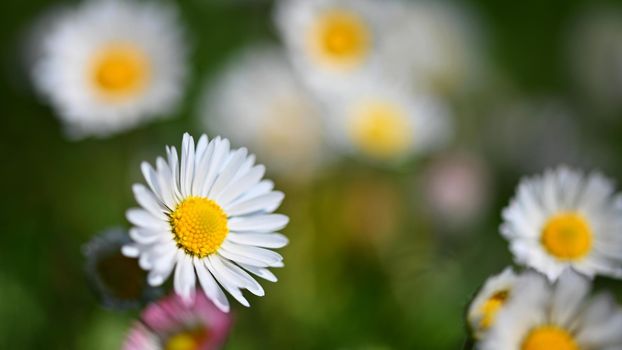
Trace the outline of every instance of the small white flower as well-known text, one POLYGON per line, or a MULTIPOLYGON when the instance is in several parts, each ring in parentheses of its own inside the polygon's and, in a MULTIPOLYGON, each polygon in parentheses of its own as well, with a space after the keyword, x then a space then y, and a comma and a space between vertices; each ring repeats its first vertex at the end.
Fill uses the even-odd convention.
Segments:
POLYGON ((373 0, 290 0, 278 2, 275 15, 276 24, 295 65, 299 70, 306 83, 314 90, 322 91, 338 89, 348 84, 348 79, 362 71, 381 65, 383 41, 386 16, 381 1, 373 0))
POLYGON ((327 126, 337 145, 348 152, 358 154, 373 160, 389 161, 402 159, 414 154, 424 154, 442 146, 447 142, 452 130, 448 109, 439 100, 427 95, 409 93, 408 89, 403 89, 380 79, 376 79, 369 75, 357 80, 349 91, 332 97, 327 96, 322 100, 330 111, 327 117, 327 126))
POLYGON ((243 305, 250 306, 240 290, 246 289, 257 296, 264 296, 264 290, 248 272, 271 281, 277 280, 267 267, 283 267, 282 256, 266 248, 281 248, 288 243, 287 237, 275 232, 285 227, 288 222, 288 216, 272 213, 277 209, 284 197, 283 192, 273 191, 273 182, 262 179, 265 171, 264 165, 255 165, 255 157, 248 154, 246 147, 231 151, 229 140, 218 137, 208 142, 207 135, 202 135, 196 145, 192 137, 184 133, 180 160, 175 147, 167 147, 167 160, 158 157, 155 169, 147 163, 140 165, 148 187, 136 183, 133 188, 136 199, 142 208, 128 209, 127 218, 134 226, 130 231, 130 237, 136 242, 123 247, 123 253, 128 256, 138 257, 140 266, 148 272, 149 285, 161 285, 174 270, 174 290, 185 300, 192 301, 197 277, 205 295, 224 311, 229 310, 229 304, 221 286, 243 305))
POLYGON ((237 57, 217 80, 207 86, 200 108, 202 122, 207 129, 228 135, 233 142, 243 144, 255 150, 260 160, 264 161, 274 171, 290 177, 308 177, 319 167, 325 158, 321 112, 316 103, 307 92, 297 78, 284 52, 279 48, 268 46, 260 46, 245 50, 242 54, 237 57))
POLYGON ((483 350, 582 350, 622 349, 622 311, 610 294, 604 293, 589 299, 590 283, 586 278, 569 270, 562 274, 556 284, 550 285, 545 277, 533 271, 526 272, 516 282, 515 295, 498 314, 497 319, 477 348, 483 350))
POLYGON ((185 74, 186 46, 182 37, 176 13, 173 9, 157 3, 141 3, 130 0, 91 0, 59 17, 46 32, 40 34, 42 51, 33 69, 33 79, 39 89, 51 102, 66 125, 67 132, 73 137, 82 137, 88 135, 104 136, 133 127, 146 120, 170 113, 181 97, 185 74))
POLYGON ((514 272, 510 266, 500 274, 490 277, 479 291, 471 303, 468 310, 467 319, 472 330, 477 338, 481 338, 495 322, 498 313, 506 304, 511 297, 518 277, 514 272))
POLYGON ((565 269, 570 267, 587 276, 592 277, 596 274, 622 278, 622 206, 615 204, 614 186, 612 181, 595 172, 587 174, 561 166, 554 170, 548 170, 542 175, 522 180, 511 203, 503 212, 503 223, 500 231, 509 242, 516 262, 533 268, 543 273, 551 280, 557 279, 565 269))

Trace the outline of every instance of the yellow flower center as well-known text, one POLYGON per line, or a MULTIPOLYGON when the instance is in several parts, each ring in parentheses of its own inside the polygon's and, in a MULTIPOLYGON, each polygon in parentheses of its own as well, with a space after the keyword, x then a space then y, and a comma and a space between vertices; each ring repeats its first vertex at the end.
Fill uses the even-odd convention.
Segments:
POLYGON ((483 314, 482 319, 480 323, 481 328, 485 330, 492 326, 498 312, 505 303, 509 295, 509 291, 505 290, 494 293, 490 298, 489 297, 486 301, 482 306, 480 310, 483 314))
POLYGON ((130 96, 139 92, 144 86, 149 77, 150 71, 149 61, 143 52, 134 46, 125 44, 114 44, 104 48, 97 54, 92 66, 92 80, 95 87, 102 96, 109 98, 121 98, 130 96))
POLYGON ((196 350, 201 349, 203 344, 208 338, 208 332, 204 329, 200 329, 180 332, 168 338, 165 345, 165 350, 196 350))
POLYGON ((542 232, 541 241, 548 252, 552 255, 560 259, 567 260, 573 260, 583 257, 591 250, 592 242, 592 233, 588 223, 582 216, 576 213, 569 212, 556 215, 549 219, 542 232))
POLYGON ((209 199, 200 197, 188 197, 178 205, 174 212, 170 215, 170 219, 175 239, 179 247, 185 250, 188 254, 201 257, 204 257, 217 251, 225 239, 229 231, 227 224, 227 216, 221 207, 213 201, 209 199))
POLYGON ((377 158, 389 158, 400 154, 404 152, 412 142, 412 134, 410 122, 406 117, 402 110, 395 106, 388 103, 371 103, 361 107, 356 110, 350 124, 350 136, 359 149, 370 156, 377 158))
POLYGON ((581 350, 570 333, 565 330, 555 326, 542 326, 531 331, 523 341, 521 349, 526 350, 581 350))
POLYGON ((370 48, 370 33, 363 19, 357 14, 341 10, 333 10, 322 14, 311 32, 311 45, 313 49, 313 54, 322 61, 329 64, 341 66, 350 66, 361 62, 367 54, 370 48))

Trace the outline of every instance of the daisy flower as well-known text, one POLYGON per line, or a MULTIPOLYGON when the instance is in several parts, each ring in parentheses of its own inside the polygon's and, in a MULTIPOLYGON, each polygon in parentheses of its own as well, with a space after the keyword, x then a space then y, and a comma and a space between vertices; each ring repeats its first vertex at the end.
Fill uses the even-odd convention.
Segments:
POLYGON ((70 136, 81 137, 89 135, 104 136, 133 127, 149 119, 170 113, 181 97, 185 73, 186 48, 175 10, 158 3, 141 3, 130 0, 91 0, 57 18, 40 37, 41 53, 33 68, 33 79, 36 86, 56 109, 70 136))
POLYGON ((227 337, 232 323, 231 317, 217 308, 201 293, 198 294, 194 305, 190 306, 185 303, 176 295, 171 295, 148 306, 142 313, 140 322, 136 323, 128 334, 123 345, 122 350, 137 350, 192 349, 211 350, 221 348, 227 337))
POLYGON ((596 172, 588 174, 562 166, 556 169, 547 171, 542 175, 522 180, 510 204, 503 212, 502 235, 510 241, 510 248, 517 263, 529 266, 543 273, 551 280, 557 279, 565 269, 570 267, 587 276, 592 277, 597 274, 615 277, 622 277, 622 206, 615 204, 614 186, 611 180, 596 172))
POLYGON ((445 105, 433 97, 421 94, 410 94, 407 90, 381 80, 367 76, 352 85, 352 89, 334 97, 328 97, 323 100, 331 110, 327 123, 337 145, 347 152, 358 154, 373 160, 387 161, 401 159, 413 154, 423 154, 443 146, 451 134, 451 125, 448 111, 445 105))
POLYGON ((494 323, 497 315, 507 302, 511 295, 518 277, 509 266, 500 274, 490 277, 481 288, 469 306, 467 316, 468 323, 476 338, 481 338, 485 333, 494 323))
POLYGON ((174 147, 167 147, 167 160, 158 157, 155 169, 145 161, 141 166, 148 187, 138 183, 133 186, 134 195, 141 208, 130 209, 127 213, 128 220, 135 225, 129 233, 134 242, 123 247, 125 256, 138 257, 140 266, 149 271, 147 281, 153 286, 161 285, 174 270, 174 289, 185 301, 192 302, 197 278, 206 296, 222 310, 229 311, 229 303, 221 287, 242 304, 250 306, 240 290, 246 289, 257 296, 264 296, 264 290, 248 272, 271 281, 276 281, 276 277, 266 268, 283 266, 281 255, 266 248, 281 248, 288 243, 287 237, 275 232, 285 227, 289 217, 279 214, 272 214, 279 206, 284 197, 283 192, 273 191, 273 182, 262 179, 265 171, 264 165, 255 165, 255 155, 249 155, 246 148, 231 150, 229 140, 218 137, 208 142, 207 135, 202 135, 196 144, 190 135, 184 133, 180 159, 174 147))
POLYGON ((121 246, 132 242, 126 230, 116 228, 107 230, 91 239, 82 249, 85 260, 85 269, 86 275, 91 285, 104 307, 121 310, 137 308, 161 296, 161 288, 149 286, 145 280, 146 274, 138 265, 135 259, 126 257, 121 254, 121 246))
POLYGON ((533 271, 526 272, 516 283, 515 295, 499 313, 496 321, 485 337, 476 347, 482 350, 580 350, 622 349, 622 310, 616 303, 610 294, 604 293, 592 298, 587 297, 591 288, 588 279, 569 270, 562 274, 554 285, 549 284, 545 277, 533 271))
POLYGON ((278 2, 275 14, 275 21, 292 59, 307 83, 313 88, 321 90, 344 84, 344 78, 366 69, 380 64, 383 42, 380 38, 385 27, 386 17, 382 7, 382 2, 374 0, 292 0, 278 2))
POLYGON ((324 159, 322 150, 324 145, 322 127, 319 108, 298 80, 284 52, 279 48, 268 46, 259 46, 246 50, 238 56, 217 80, 206 87, 200 110, 204 127, 229 135, 234 142, 246 145, 255 150, 259 158, 264 161, 276 172, 293 177, 306 177, 319 167, 324 159))

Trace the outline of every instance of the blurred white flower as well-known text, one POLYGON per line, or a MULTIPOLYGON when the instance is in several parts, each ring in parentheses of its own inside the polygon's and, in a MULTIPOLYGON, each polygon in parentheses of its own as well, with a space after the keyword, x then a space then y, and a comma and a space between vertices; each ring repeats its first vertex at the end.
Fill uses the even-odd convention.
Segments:
POLYGON ((128 232, 134 242, 123 246, 123 255, 139 258, 139 266, 148 271, 147 282, 153 286, 162 285, 174 271, 174 290, 184 301, 193 301, 197 279, 208 299, 225 312, 229 310, 229 303, 221 287, 243 305, 250 306, 241 291, 245 289, 258 296, 264 296, 264 289, 248 272, 270 281, 277 281, 275 276, 267 268, 283 266, 281 255, 267 248, 281 248, 288 243, 287 237, 275 232, 285 227, 289 220, 287 216, 273 213, 280 205, 284 197, 283 192, 273 191, 273 182, 262 179, 266 168, 262 165, 255 165, 255 155, 249 155, 246 148, 231 150, 229 140, 218 137, 208 142, 207 135, 202 135, 196 144, 190 135, 184 134, 180 157, 175 147, 167 147, 167 160, 158 157, 155 169, 145 161, 141 166, 148 188, 141 184, 134 184, 133 190, 140 207, 127 210, 127 218, 135 226, 128 232))
POLYGON ((551 280, 555 280, 566 270, 571 268, 589 277, 604 275, 622 278, 622 206, 616 203, 617 198, 613 182, 596 171, 588 174, 562 166, 555 169, 548 170, 542 175, 532 177, 521 180, 514 197, 503 212, 502 234, 510 243, 510 247, 516 262, 533 268, 543 273, 551 280))
POLYGON ((617 110, 622 107, 622 10, 609 8, 598 8, 586 12, 576 22, 569 35, 569 58, 571 71, 581 90, 582 95, 588 97, 596 106, 604 111, 617 110))
POLYGON ((622 348, 622 311, 611 294, 603 293, 591 298, 589 296, 591 286, 586 278, 568 269, 553 286, 541 275, 532 271, 525 272, 516 282, 515 294, 498 314, 497 319, 484 338, 475 348, 483 350, 517 349, 530 350, 573 350, 584 349, 601 350, 622 348))
POLYGON ((203 125, 212 132, 227 135, 233 142, 246 145, 255 150, 260 160, 269 165, 270 169, 285 176, 300 178, 307 178, 326 160, 321 112, 316 103, 301 85, 284 53, 279 48, 264 46, 248 49, 238 56, 215 82, 210 82, 206 87, 199 111, 203 125))
POLYGON ((452 124, 447 107, 439 100, 427 95, 411 93, 409 89, 404 89, 381 79, 367 76, 352 84, 351 89, 335 96, 325 96, 323 102, 330 111, 327 116, 327 125, 336 145, 346 152, 361 155, 373 160, 388 161, 399 160, 415 154, 421 155, 443 146, 448 140, 452 132, 452 124))
POLYGON ((431 210, 442 224, 454 227, 462 227, 477 220, 488 205, 490 192, 491 180, 483 160, 474 154, 464 152, 441 155, 433 160, 425 170, 421 179, 421 186, 427 202, 431 210))
POLYGON ((278 2, 275 15, 275 21, 292 59, 305 81, 312 89, 317 91, 336 90, 349 86, 349 78, 380 64, 384 44, 382 40, 386 36, 382 31, 387 29, 387 12, 383 7, 383 2, 376 0, 290 0, 278 2))
POLYGON ((73 10, 68 10, 51 24, 48 30, 39 34, 41 53, 32 70, 33 79, 37 87, 52 103, 71 137, 83 137, 89 135, 104 136, 133 127, 149 119, 170 113, 182 96, 186 67, 186 47, 175 9, 157 3, 146 3, 129 0, 92 0, 84 3, 73 10))
POLYGON ((470 327, 477 339, 481 338, 495 322, 496 317, 499 312, 506 304, 512 295, 518 276, 514 272, 512 268, 508 267, 502 273, 488 278, 484 285, 480 289, 468 308, 467 319, 470 327))
POLYGON ((467 9, 446 1, 409 1, 398 0, 383 2, 389 19, 385 24, 384 36, 382 39, 385 43, 383 58, 383 66, 399 78, 405 75, 424 88, 442 92, 447 92, 473 84, 482 79, 483 58, 483 43, 476 19, 467 9))

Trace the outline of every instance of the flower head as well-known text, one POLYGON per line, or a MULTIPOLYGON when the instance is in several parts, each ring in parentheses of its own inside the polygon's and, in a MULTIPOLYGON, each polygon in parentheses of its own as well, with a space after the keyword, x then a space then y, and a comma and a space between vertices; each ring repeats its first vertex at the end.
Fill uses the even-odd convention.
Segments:
POLYGON ((141 321, 136 323, 127 336, 122 350, 211 350, 220 348, 226 339, 232 322, 230 315, 221 311, 203 295, 199 292, 195 301, 194 305, 190 306, 183 302, 179 296, 173 294, 150 305, 144 310, 141 316, 141 321))
POLYGON ((543 273, 551 280, 557 279, 565 269, 570 267, 587 276, 604 275, 622 278, 622 207, 616 203, 613 182, 598 173, 585 174, 562 166, 556 169, 547 171, 542 175, 522 180, 510 204, 503 212, 503 223, 501 229, 503 236, 510 241, 510 248, 517 262, 533 268, 543 273))
POLYGON ((526 272, 516 281, 515 294, 498 314, 497 319, 477 348, 483 350, 513 349, 522 350, 542 350, 617 349, 622 347, 622 311, 610 294, 603 293, 589 299, 590 283, 586 278, 568 269, 563 273, 555 284, 549 284, 548 280, 538 273, 533 271, 526 272))
POLYGON ((186 48, 174 10, 161 4, 140 3, 133 0, 91 0, 57 18, 47 31, 40 35, 42 52, 33 69, 33 78, 37 87, 50 101, 65 124, 71 136, 78 137, 89 135, 104 136, 130 128, 148 119, 170 113, 180 98, 185 74, 186 48))
POLYGON ((136 183, 133 188, 136 199, 142 208, 128 209, 127 218, 135 226, 129 231, 134 243, 123 246, 123 253, 128 256, 138 257, 140 266, 149 271, 148 282, 152 285, 161 285, 174 270, 174 290, 188 303, 193 299, 197 277, 205 295, 222 310, 227 311, 230 306, 221 286, 243 305, 250 306, 240 290, 246 289, 257 296, 264 296, 264 290, 250 273, 271 281, 276 281, 276 277, 266 268, 283 266, 282 257, 268 248, 281 248, 288 243, 287 237, 275 232, 285 227, 289 218, 280 214, 273 214, 285 196, 282 192, 273 191, 273 182, 262 179, 265 171, 264 165, 255 165, 255 157, 244 148, 231 150, 229 140, 218 137, 209 142, 206 135, 201 136, 196 145, 192 136, 184 134, 180 160, 175 147, 167 147, 167 160, 158 157, 155 168, 144 162, 141 167, 148 187, 136 183))

